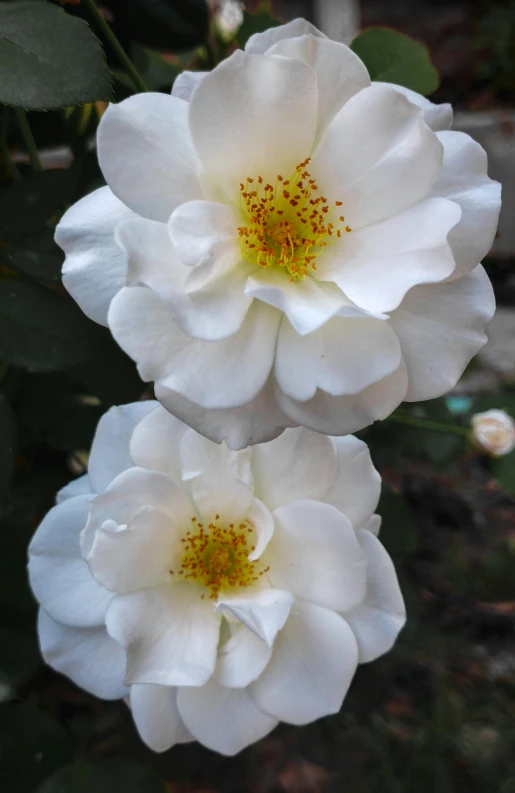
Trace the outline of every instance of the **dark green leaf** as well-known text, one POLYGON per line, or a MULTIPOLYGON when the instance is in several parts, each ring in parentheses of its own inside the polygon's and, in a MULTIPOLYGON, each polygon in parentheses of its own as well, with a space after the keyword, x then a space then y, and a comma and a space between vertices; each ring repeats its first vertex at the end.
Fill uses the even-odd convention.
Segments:
POLYGON ((95 346, 97 327, 83 315, 78 307, 69 298, 60 295, 37 285, 11 279, 2 279, 0 283, 0 358, 29 371, 48 372, 64 369, 87 359, 95 346))
POLYGON ((124 42, 134 41, 150 48, 167 51, 183 51, 195 48, 205 40, 209 25, 209 13, 205 0, 104 0, 103 5, 109 8, 113 15, 113 26, 115 31, 124 42))
POLYGON ((0 392, 0 503, 4 501, 9 494, 11 478, 14 462, 15 437, 16 429, 16 422, 14 414, 4 394, 0 392))
POLYGON ((389 486, 383 484, 380 501, 376 511, 382 518, 380 537, 381 541, 394 561, 399 561, 405 558, 413 552, 417 545, 418 532, 409 508, 405 500, 394 492, 389 486))
POLYGON ((100 761, 94 765, 82 763, 69 766, 61 769, 37 788, 37 793, 166 793, 167 789, 164 782, 156 774, 153 770, 129 760, 115 759, 100 761))
POLYGON ((237 35, 237 40, 240 48, 244 48, 249 38, 254 34, 263 32, 270 28, 278 26, 282 23, 272 17, 268 12, 264 11, 256 13, 250 13, 245 10, 243 21, 237 35))
POLYGON ((41 659, 35 632, 23 632, 14 628, 0 627, 0 684, 15 687, 27 682, 33 675, 40 663, 41 659))
POLYGON ((61 282, 61 274, 64 254, 54 241, 54 231, 50 229, 44 229, 20 241, 14 246, 1 249, 0 262, 8 268, 51 286, 58 286, 61 282))
POLYGON ((72 750, 70 738, 64 729, 48 715, 29 704, 8 704, 0 706, 0 789, 10 793, 29 793, 39 784, 58 768, 71 760, 72 750))
POLYGON ((515 451, 511 452, 511 453, 498 458, 492 458, 490 467, 492 472, 505 492, 514 499, 515 497, 515 451))
POLYGON ((109 99, 111 94, 111 78, 100 43, 84 21, 74 18, 58 7, 45 2, 23 1, 0 4, 0 71, 2 75, 0 86, 0 102, 10 105, 33 110, 48 110, 109 99))
POLYGON ((36 501, 32 487, 29 492, 25 489, 14 492, 9 512, 4 513, 0 521, 0 602, 21 609, 31 609, 34 605, 34 600, 29 586, 27 572, 27 547, 36 527, 37 520, 36 513, 36 501))
POLYGON ((439 76, 430 59, 429 51, 426 46, 399 32, 381 27, 371 27, 361 32, 352 42, 351 47, 367 66, 372 80, 393 83, 409 88, 424 95, 428 95, 434 92, 439 86, 439 76))
POLYGON ((101 328, 99 335, 99 342, 93 354, 83 363, 73 369, 71 374, 87 392, 99 398, 104 406, 104 410, 108 407, 138 400, 146 388, 138 374, 133 362, 117 345, 108 331, 101 328))

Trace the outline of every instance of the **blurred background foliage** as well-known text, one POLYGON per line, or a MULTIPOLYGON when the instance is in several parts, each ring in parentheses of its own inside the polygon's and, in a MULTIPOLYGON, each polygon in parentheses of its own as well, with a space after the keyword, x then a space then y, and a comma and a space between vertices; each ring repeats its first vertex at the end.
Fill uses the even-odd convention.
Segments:
MULTIPOLYGON (((408 607, 408 624, 392 654, 360 669, 341 713, 304 728, 280 726, 270 737, 229 760, 193 744, 155 756, 140 743, 124 703, 98 701, 41 663, 35 630, 36 608, 26 577, 26 548, 32 534, 62 485, 83 472, 97 419, 112 405, 151 397, 151 388, 142 384, 131 361, 116 346, 107 330, 89 321, 62 288, 60 277, 63 255, 53 241, 54 228, 66 207, 103 183, 94 150, 94 132, 108 100, 119 101, 145 86, 151 90, 168 91, 181 69, 210 69, 254 33, 278 23, 278 12, 269 2, 253 3, 237 30, 228 33, 204 0, 103 0, 98 6, 89 0, 0 0, 0 633, 0 789, 14 793, 257 793, 364 792, 515 793, 515 453, 490 461, 473 449, 467 437, 471 414, 496 406, 515 416, 515 381, 506 376, 493 387, 420 404, 404 405, 391 419, 361 432, 385 481, 379 512, 384 516, 381 538, 395 561, 408 607)), ((419 17, 402 3, 382 11, 401 32, 378 27, 379 5, 363 2, 364 17, 373 24, 351 43, 376 79, 393 81, 466 107, 501 105, 515 102, 515 2, 482 1, 458 4, 455 18, 438 22, 440 3, 434 3, 433 23, 420 35, 419 17), (442 84, 425 45, 405 35, 413 33, 429 45, 442 77, 442 84), (456 59, 448 41, 458 41, 462 59, 456 59)), ((488 262, 500 303, 510 298, 511 259, 488 262)), ((473 362, 467 377, 474 377, 481 367, 473 362)))

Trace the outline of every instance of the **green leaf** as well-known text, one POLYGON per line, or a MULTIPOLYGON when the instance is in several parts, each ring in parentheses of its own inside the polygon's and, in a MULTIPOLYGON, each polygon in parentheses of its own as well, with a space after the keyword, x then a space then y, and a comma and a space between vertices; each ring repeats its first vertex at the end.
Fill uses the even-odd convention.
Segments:
POLYGON ((35 372, 49 372, 64 369, 87 359, 95 346, 97 327, 83 315, 73 301, 66 297, 34 284, 12 279, 1 279, 0 284, 0 358, 21 368, 35 372))
POLYGON ((15 416, 4 394, 0 392, 0 503, 8 497, 10 490, 11 477, 14 463, 14 455, 16 424, 15 416))
POLYGON ((101 100, 109 100, 111 93, 111 78, 100 43, 85 22, 69 15, 57 6, 44 2, 22 0, 18 2, 0 3, 0 71, 2 78, 0 85, 0 102, 13 106, 34 110, 49 110, 101 100))
POLYGON ((429 51, 426 46, 399 32, 384 27, 371 27, 361 32, 352 42, 351 48, 361 59, 368 69, 372 80, 377 81, 394 83, 411 89, 423 95, 428 95, 434 92, 438 87, 440 82, 438 73, 431 61, 429 51))
POLYGON ((207 36, 209 25, 209 13, 205 0, 103 0, 103 5, 109 8, 113 16, 113 29, 126 46, 130 40, 154 49, 175 52, 189 50, 201 45, 207 36))
POLYGON ((83 363, 72 369, 71 374, 82 387, 90 394, 100 399, 105 409, 111 406, 136 401, 140 398, 146 387, 139 376, 133 362, 120 348, 114 341, 109 331, 102 328, 99 332, 99 340, 92 355, 83 363))
POLYGON ((71 741, 65 730, 48 715, 29 704, 7 704, 0 707, 0 789, 14 793, 29 793, 59 767, 71 761, 72 753, 71 741))
POLYGON ((408 505, 403 497, 397 494, 387 485, 383 484, 381 496, 376 512, 382 517, 380 536, 381 541, 394 561, 400 561, 413 553, 417 546, 418 538, 418 530, 408 505))
POLYGON ((31 486, 30 491, 26 489, 14 491, 11 501, 9 512, 3 513, 0 522, 0 603, 13 606, 17 609, 27 610, 34 608, 34 599, 29 586, 27 571, 27 548, 28 544, 37 524, 35 495, 31 486))
POLYGON ((0 682, 1 686, 16 687, 30 680, 40 664, 41 660, 35 631, 31 632, 25 632, 9 627, 0 627, 0 682))
POLYGON ((43 230, 46 224, 67 205, 71 199, 72 193, 77 181, 77 172, 73 168, 66 170, 49 170, 38 173, 30 173, 0 193, 0 238, 2 245, 18 243, 23 239, 43 230))
POLYGON ((511 452, 511 453, 498 458, 491 458, 490 464, 490 468, 493 474, 503 489, 510 497, 515 498, 515 451, 511 452))
POLYGON ((252 35, 266 31, 268 29, 281 25, 282 23, 275 19, 266 11, 261 11, 257 13, 251 13, 245 10, 242 24, 239 29, 237 36, 237 40, 240 48, 244 48, 248 40, 252 35))
POLYGON ((166 793, 167 789, 165 784, 152 769, 148 768, 129 760, 115 759, 109 759, 94 764, 79 763, 61 769, 48 779, 37 789, 37 793, 166 793))

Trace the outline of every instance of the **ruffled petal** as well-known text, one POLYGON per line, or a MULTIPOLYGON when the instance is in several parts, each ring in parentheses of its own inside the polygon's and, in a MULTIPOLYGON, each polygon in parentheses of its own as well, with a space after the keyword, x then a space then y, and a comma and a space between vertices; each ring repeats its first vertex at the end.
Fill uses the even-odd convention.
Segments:
POLYGON ((267 379, 272 365, 278 326, 281 316, 279 312, 262 304, 252 304, 238 333, 218 342, 202 341, 191 338, 178 327, 166 305, 148 289, 141 287, 132 287, 121 290, 112 303, 109 314, 110 327, 118 343, 138 364, 140 374, 144 380, 159 380, 160 384, 207 408, 220 408, 235 407, 245 404, 259 394, 267 379))
POLYGON ((68 677, 77 685, 99 698, 110 700, 122 698, 127 695, 128 690, 124 683, 126 660, 125 649, 107 634, 104 626, 92 628, 76 628, 63 625, 53 620, 43 609, 39 609, 38 630, 41 652, 44 659, 52 668, 68 677))
POLYGON ((276 589, 265 589, 254 593, 248 593, 246 597, 220 597, 215 608, 215 612, 225 615, 232 615, 261 640, 271 647, 277 634, 283 627, 287 619, 295 598, 288 592, 276 589))
POLYGON ((444 197, 457 203, 462 209, 461 221, 451 230, 448 240, 456 261, 456 268, 452 277, 457 278, 467 274, 486 256, 493 243, 497 227, 501 201, 501 185, 487 176, 487 155, 483 148, 469 136, 464 133, 456 131, 440 132, 438 137, 444 148, 444 155, 442 171, 439 179, 433 188, 431 195, 444 197))
POLYGON ((103 116, 97 132, 97 142, 99 163, 105 177, 114 194, 136 213, 154 220, 167 221, 175 207, 184 202, 202 197, 197 175, 197 161, 192 144, 188 124, 188 104, 178 98, 158 93, 141 93, 130 97, 119 104, 111 104, 103 116))
POLYGON ((79 495, 88 495, 93 493, 88 475, 87 473, 73 480, 58 491, 56 498, 56 504, 58 505, 69 499, 79 495))
POLYGON ((495 310, 495 301, 491 284, 482 266, 478 266, 468 275, 455 281, 433 286, 419 286, 410 291, 398 309, 392 313, 390 323, 399 339, 409 375, 409 389, 405 398, 408 402, 436 398, 453 388, 471 359, 486 344, 485 326, 492 317, 495 310))
POLYGON ((277 439, 268 443, 255 446, 252 451, 252 461, 255 491, 271 510, 281 505, 300 499, 321 499, 333 481, 337 471, 335 447, 331 439, 326 436, 302 428, 288 429, 277 439))
POLYGON ((134 721, 139 734, 144 743, 156 752, 164 752, 175 744, 188 742, 194 740, 186 728, 179 713, 177 705, 177 688, 148 684, 135 684, 130 687, 130 705, 134 721))
POLYGON ((364 522, 368 520, 376 507, 379 500, 381 489, 381 477, 373 465, 368 447, 364 442, 352 436, 332 438, 336 451, 336 461, 337 472, 322 498, 326 502, 336 506, 349 520, 355 529, 359 528, 364 522))
POLYGON ((362 228, 402 212, 425 197, 437 180, 441 169, 443 149, 435 133, 425 124, 421 111, 394 89, 379 83, 375 83, 357 94, 348 101, 331 122, 313 155, 310 168, 320 190, 332 201, 342 201, 342 214, 352 229, 362 228))
POLYGON ((262 674, 248 689, 250 695, 259 708, 283 721, 300 725, 339 711, 353 677, 358 659, 358 651, 354 635, 344 619, 334 612, 310 603, 301 603, 296 605, 283 629, 277 638, 271 660, 262 674))
POLYGON ((158 405, 137 425, 132 435, 130 445, 130 452, 134 465, 150 470, 157 471, 167 474, 173 483, 178 486, 182 486, 182 471, 180 453, 180 444, 185 433, 189 431, 189 427, 164 409, 161 405, 158 405))
POLYGON ((262 559, 270 568, 268 576, 273 586, 287 591, 300 598, 334 610, 346 610, 361 602, 366 592, 366 558, 357 541, 354 530, 345 516, 333 506, 310 500, 301 500, 278 507, 274 512, 275 529, 273 537, 262 559))
POLYGON ((95 493, 100 493, 123 471, 130 468, 134 465, 130 452, 131 437, 136 427, 143 418, 156 409, 158 403, 152 400, 111 407, 102 417, 98 424, 93 441, 88 463, 88 470, 91 487, 95 493))
POLYGON ((367 591, 364 602, 350 611, 345 612, 343 616, 350 626, 356 638, 359 651, 359 663, 371 662, 391 649, 406 620, 406 611, 392 560, 378 539, 369 531, 363 529, 358 532, 358 540, 368 559, 367 572, 367 591))
POLYGON ((66 211, 56 228, 55 239, 66 255, 62 272, 63 284, 86 315, 99 324, 107 325, 107 314, 110 302, 116 293, 125 285, 127 272, 127 261, 124 253, 115 240, 115 227, 120 221, 134 217, 134 213, 113 194, 109 187, 103 187, 81 199, 66 211))
POLYGON ((277 720, 259 710, 250 698, 245 690, 236 688, 228 688, 210 680, 203 688, 192 687, 180 689, 178 693, 178 705, 181 716, 192 735, 205 746, 224 755, 232 756, 269 733, 277 724, 277 720))
POLYGON ((299 335, 287 320, 282 322, 278 339, 275 364, 275 374, 279 387, 287 396, 304 402, 313 398, 319 389, 335 396, 359 393, 369 386, 380 381, 398 369, 401 359, 400 347, 397 338, 386 322, 372 318, 353 319, 346 317, 335 317, 313 333, 303 336, 299 335))
POLYGON ((187 102, 189 101, 194 90, 199 83, 208 73, 204 71, 191 71, 185 70, 177 76, 172 87, 171 95, 187 102))
POLYGON ((245 51, 251 54, 263 54, 266 52, 279 41, 310 35, 319 38, 326 39, 325 35, 309 22, 302 18, 298 18, 286 24, 270 28, 263 32, 253 34, 248 40, 246 44, 245 51))
POLYGON ((393 88, 405 96, 411 102, 422 110, 425 123, 435 132, 451 129, 453 118, 453 112, 452 107, 449 103, 435 104, 420 94, 406 87, 390 83, 383 83, 393 88))
POLYGON ((220 197, 238 201, 241 184, 248 178, 260 177, 269 182, 275 182, 278 172, 286 178, 308 156, 312 146, 316 129, 318 92, 315 73, 307 64, 277 56, 248 55, 238 50, 205 77, 195 90, 189 105, 189 116, 191 132, 203 173, 220 197))
POLYGON ((53 619, 68 625, 82 627, 89 627, 103 624, 107 607, 113 595, 94 579, 81 555, 79 540, 80 533, 86 524, 91 496, 85 495, 69 499, 50 510, 41 523, 29 546, 29 573, 31 586, 36 598, 53 619))
POLYGON ((170 686, 203 686, 214 673, 219 632, 220 617, 213 613, 212 601, 200 599, 200 588, 188 583, 177 583, 123 595, 114 596, 105 617, 108 633, 127 649, 127 672, 126 683, 151 683, 170 686))
POLYGON ((260 675, 270 659, 272 652, 272 647, 265 642, 241 623, 227 622, 230 632, 230 636, 219 649, 215 671, 212 679, 222 685, 232 688, 245 688, 260 675))

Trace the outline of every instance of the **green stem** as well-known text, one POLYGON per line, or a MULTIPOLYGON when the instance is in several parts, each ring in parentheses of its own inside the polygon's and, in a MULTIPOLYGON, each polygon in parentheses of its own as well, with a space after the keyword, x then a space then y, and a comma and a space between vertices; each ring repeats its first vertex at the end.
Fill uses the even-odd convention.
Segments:
POLYGON ((25 146, 29 155, 32 168, 35 171, 42 171, 43 169, 39 156, 38 150, 29 124, 25 110, 21 108, 15 108, 15 111, 19 128, 24 141, 25 146))
POLYGON ((392 422, 427 430, 458 435, 464 437, 469 437, 469 429, 450 424, 445 424, 409 416, 392 414, 385 421, 392 422))
POLYGON ((93 0, 84 0, 85 4, 89 9, 92 16, 111 46, 115 52, 120 62, 132 79, 134 84, 139 91, 144 92, 148 91, 147 87, 107 22, 101 13, 93 0))

